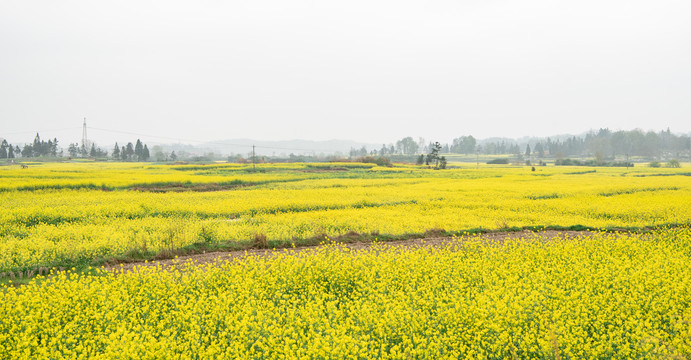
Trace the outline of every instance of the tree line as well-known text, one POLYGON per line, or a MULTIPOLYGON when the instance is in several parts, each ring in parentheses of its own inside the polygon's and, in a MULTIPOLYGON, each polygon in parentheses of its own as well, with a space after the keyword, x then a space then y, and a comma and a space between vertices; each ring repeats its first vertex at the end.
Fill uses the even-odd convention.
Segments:
POLYGON ((0 159, 3 159, 25 157, 58 156, 58 140, 55 138, 51 140, 45 141, 41 139, 38 133, 37 133, 33 143, 26 144, 21 148, 17 145, 9 144, 4 138, 0 144, 0 159))
MULTIPOLYGON (((92 141, 87 144, 69 143, 67 150, 67 155, 71 158, 105 158, 109 157, 114 160, 129 161, 148 161, 150 157, 149 147, 138 138, 135 143, 129 142, 125 145, 121 147, 116 143, 110 154, 105 150, 99 147, 92 141)), ((0 144, 0 159, 28 158, 41 157, 65 157, 64 150, 58 148, 58 141, 56 138, 46 141, 42 140, 39 134, 37 133, 32 143, 24 144, 22 148, 17 145, 9 144, 5 138, 0 144)))
POLYGON ((142 143, 138 138, 135 145, 130 142, 125 145, 126 146, 118 147, 117 141, 115 144, 112 153, 112 157, 114 160, 133 161, 148 161, 150 158, 150 153, 147 145, 142 143))
POLYGON ((540 158, 548 157, 555 158, 582 156, 591 156, 612 159, 619 157, 631 157, 636 156, 650 158, 686 158, 691 157, 691 138, 687 135, 679 135, 672 133, 669 129, 658 132, 649 131, 644 133, 641 129, 614 131, 604 128, 597 131, 591 131, 582 136, 572 136, 562 139, 542 138, 521 142, 514 140, 481 141, 470 135, 462 136, 455 138, 449 143, 427 142, 420 137, 417 141, 412 137, 406 137, 394 143, 384 145, 379 149, 369 150, 365 147, 350 150, 350 157, 366 156, 411 155, 430 154, 435 150, 441 153, 470 155, 474 154, 495 155, 509 154, 540 158))
MULTIPOLYGON (((428 142, 421 138, 405 137, 391 144, 382 144, 381 148, 369 150, 365 147, 350 150, 350 157, 405 155, 419 158, 420 154, 432 154, 430 158, 422 157, 423 163, 434 163, 436 167, 441 156, 433 154, 497 155, 512 154, 520 158, 524 156, 534 159, 549 158, 558 159, 583 156, 594 157, 600 160, 605 159, 640 157, 655 159, 691 158, 691 138, 687 135, 679 135, 672 133, 669 129, 658 132, 644 132, 639 129, 627 131, 614 131, 604 128, 597 131, 591 131, 584 135, 559 138, 538 138, 521 142, 509 139, 497 140, 479 140, 469 134, 455 138, 449 143, 428 142)), ((151 156, 148 146, 137 139, 135 143, 129 142, 123 146, 116 144, 110 153, 91 142, 86 144, 71 143, 67 148, 67 156, 72 157, 110 158, 122 161, 149 161, 151 156)), ((43 157, 65 157, 64 150, 59 148, 57 139, 42 140, 38 132, 32 143, 27 143, 22 146, 10 144, 4 138, 0 144, 0 159, 43 157)), ((172 152, 166 159, 176 160, 177 156, 172 152)))

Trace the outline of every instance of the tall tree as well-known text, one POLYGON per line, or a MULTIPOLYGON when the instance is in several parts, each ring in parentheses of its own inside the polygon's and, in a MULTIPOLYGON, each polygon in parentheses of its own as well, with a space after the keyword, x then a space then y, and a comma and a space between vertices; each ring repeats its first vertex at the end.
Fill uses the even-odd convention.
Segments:
POLYGON ((50 150, 52 156, 57 156, 58 145, 58 141, 57 138, 54 138, 52 142, 52 146, 50 150))
POLYGON ((477 141, 473 136, 463 136, 453 140, 450 148, 450 152, 459 153, 470 154, 474 152, 476 147, 477 141))
POLYGON ((400 153, 408 155, 412 155, 416 153, 417 153, 419 146, 412 137, 406 137, 402 139, 398 141, 397 140, 396 146, 400 153))
POLYGON ((143 161, 148 161, 150 157, 150 153, 148 148, 146 144, 145 143, 142 153, 142 157, 143 161))
POLYGON ((116 142, 112 152, 112 158, 116 160, 120 159, 120 149, 117 143, 118 142, 116 142))
POLYGON ((39 133, 36 133, 35 139, 34 139, 32 147, 32 155, 37 157, 43 155, 42 147, 42 143, 40 138, 39 133))
POLYGON ((70 143, 68 147, 68 152, 70 155, 70 157, 76 157, 79 152, 79 145, 76 143, 70 143))
POLYGON ((125 150, 127 160, 129 161, 133 160, 134 154, 134 145, 130 142, 128 142, 126 146, 126 152, 125 150))
POLYGON ((7 149, 9 146, 6 140, 4 138, 2 142, 0 145, 0 159, 5 159, 8 157, 8 153, 7 149))
POLYGON ((544 157, 544 150, 543 146, 541 142, 539 142, 535 145, 534 152, 535 153, 537 153, 540 158, 544 157))
POLYGON ((30 157, 34 156, 33 148, 31 144, 25 144, 22 151, 22 156, 25 157, 30 157))
POLYGON ((427 156, 425 161, 427 165, 430 165, 433 161, 434 163, 435 169, 439 169, 439 163, 440 159, 439 155, 442 148, 441 144, 438 142, 436 142, 432 144, 430 153, 427 156))
POLYGON ((134 148, 134 154, 136 158, 136 161, 142 161, 143 159, 143 145, 139 138, 138 140, 137 138, 136 144, 134 148))

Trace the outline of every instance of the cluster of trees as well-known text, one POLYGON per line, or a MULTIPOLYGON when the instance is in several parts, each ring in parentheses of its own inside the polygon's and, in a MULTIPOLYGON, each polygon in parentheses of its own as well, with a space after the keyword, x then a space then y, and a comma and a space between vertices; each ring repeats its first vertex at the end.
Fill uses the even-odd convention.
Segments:
POLYGON ((445 156, 440 156, 440 151, 442 150, 442 146, 438 141, 432 144, 430 152, 426 155, 420 154, 417 159, 417 164, 420 165, 424 164, 430 166, 428 165, 434 164, 434 169, 446 169, 447 164, 447 160, 445 156))
POLYGON ((393 144, 382 144, 381 149, 368 151, 366 147, 363 147, 359 149, 351 149, 349 154, 351 158, 369 156, 403 155, 414 155, 428 150, 420 144, 425 140, 421 139, 418 143, 411 137, 406 137, 393 144))
MULTIPOLYGON (((475 154, 478 150, 482 153, 482 147, 473 136, 461 136, 461 137, 453 139, 451 144, 443 144, 436 142, 432 142, 426 143, 424 139, 420 137, 417 142, 411 137, 406 137, 398 141, 394 144, 384 145, 378 150, 375 149, 370 151, 365 147, 350 150, 350 157, 352 158, 370 155, 371 156, 406 155, 431 154, 434 149, 436 144, 440 153, 475 154)), ((503 142, 500 146, 494 147, 494 145, 490 145, 491 150, 501 154, 514 153, 519 153, 520 147, 516 144, 508 145, 503 142)))
POLYGON ((112 152, 112 157, 114 160, 131 161, 148 161, 150 158, 150 153, 147 145, 142 143, 138 138, 134 145, 129 141, 125 146, 119 147, 116 141, 114 148, 112 152))
POLYGON ((691 138, 687 135, 677 135, 668 130, 657 132, 644 132, 639 129, 627 131, 612 131, 606 128, 596 131, 592 131, 582 136, 573 136, 566 138, 553 140, 549 138, 538 139, 520 142, 511 140, 479 141, 471 135, 454 138, 450 144, 426 143, 421 137, 417 142, 411 137, 406 137, 393 144, 383 144, 381 149, 368 151, 366 147, 358 149, 351 149, 350 154, 351 158, 366 156, 413 155, 432 153, 436 145, 440 153, 500 155, 498 154, 514 154, 521 158, 524 156, 536 158, 550 157, 555 158, 560 158, 580 156, 593 156, 605 159, 613 159, 619 157, 637 156, 651 158, 679 158, 691 156, 691 138))
MULTIPOLYGON (((63 151, 58 148, 58 139, 54 139, 46 141, 42 140, 39 134, 37 133, 32 143, 26 144, 21 148, 17 145, 9 144, 5 138, 0 144, 0 159, 9 159, 21 157, 25 158, 36 157, 59 157, 63 156, 63 151)), ((110 157, 116 160, 129 161, 148 161, 150 158, 149 147, 138 139, 135 144, 130 142, 120 148, 116 142, 110 157)), ((108 157, 108 152, 90 142, 89 144, 70 143, 66 151, 70 157, 82 157, 103 158, 108 157)), ((174 152, 171 157, 176 159, 174 152)))
POLYGON ((8 143, 4 138, 2 142, 0 145, 0 159, 14 158, 20 155, 21 151, 19 147, 17 146, 13 146, 12 144, 8 144, 8 143))
POLYGON ((17 145, 9 144, 4 138, 0 145, 0 159, 10 159, 20 157, 33 157, 54 156, 58 156, 58 140, 54 139, 46 141, 42 141, 38 133, 37 133, 33 143, 25 144, 22 149, 17 145))
POLYGON ((91 158, 100 157, 107 157, 107 152, 102 149, 98 147, 92 142, 90 147, 86 144, 82 144, 81 146, 77 143, 71 143, 68 147, 68 153, 70 157, 93 157, 91 158))
MULTIPOLYGON (((671 157, 681 157, 691 155, 691 138, 687 135, 675 135, 668 129, 657 133, 650 131, 645 133, 639 129, 627 131, 619 131, 613 132, 608 129, 601 129, 596 132, 590 132, 582 137, 573 136, 562 140, 553 140, 549 138, 533 142, 531 150, 530 143, 526 145, 525 155, 540 157, 549 156, 559 158, 564 157, 589 155, 612 159, 618 156, 638 156, 650 158, 671 157)), ((479 152, 485 154, 519 154, 520 147, 516 144, 496 143, 486 143, 478 147, 479 152)))
MULTIPOLYGON (((677 135, 668 130, 657 132, 644 132, 639 129, 627 131, 611 131, 607 128, 596 131, 592 131, 582 136, 572 136, 555 139, 547 138, 525 140, 521 142, 509 139, 484 141, 478 140, 471 135, 456 137, 449 143, 427 142, 422 138, 405 137, 391 144, 382 144, 381 148, 369 150, 365 147, 350 150, 350 158, 398 156, 411 160, 416 157, 422 163, 439 167, 443 158, 437 154, 484 154, 488 155, 515 154, 517 161, 534 161, 545 158, 563 159, 583 156, 594 157, 597 162, 620 160, 624 158, 627 162, 629 157, 642 157, 656 160, 691 157, 691 137, 687 135, 677 135)), ((0 159, 20 157, 32 157, 63 156, 57 139, 42 140, 37 132, 33 142, 22 146, 13 145, 4 140, 0 144, 0 159)), ((149 161, 151 156, 148 146, 137 139, 136 143, 129 142, 124 146, 120 146, 116 143, 110 155, 113 159, 124 161, 149 161)), ((108 152, 91 143, 86 144, 70 143, 67 150, 70 157, 84 157, 103 158, 109 156, 108 152)), ((153 153, 156 161, 176 161, 179 156, 173 152, 169 154, 155 147, 153 153)))
MULTIPOLYGON (((150 158, 150 154, 147 145, 142 143, 141 140, 137 139, 136 144, 129 142, 124 146, 120 147, 116 142, 110 156, 113 160, 130 161, 148 161, 150 158)), ((69 144, 68 151, 70 157, 75 157, 79 156, 84 157, 101 158, 105 158, 109 156, 108 152, 92 143, 90 147, 83 144, 81 147, 76 143, 69 144)))

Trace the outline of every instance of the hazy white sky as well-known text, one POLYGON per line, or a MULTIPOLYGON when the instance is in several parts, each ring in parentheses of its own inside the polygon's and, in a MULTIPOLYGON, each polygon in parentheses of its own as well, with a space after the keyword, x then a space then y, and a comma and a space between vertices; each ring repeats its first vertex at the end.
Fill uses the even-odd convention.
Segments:
MULTIPOLYGON (((83 116, 90 127, 181 139, 213 140, 235 138, 324 140, 338 138, 379 143, 391 142, 408 135, 443 141, 469 133, 479 138, 578 133, 594 128, 691 131, 691 0, 592 0, 570 1, 549 0, 365 1, 263 1, 175 1, 5 0, 0 3, 0 137, 30 142, 36 130, 44 137, 57 137, 64 143, 80 140, 83 116)), ((90 138, 106 143, 132 139, 132 135, 90 129, 90 138)))

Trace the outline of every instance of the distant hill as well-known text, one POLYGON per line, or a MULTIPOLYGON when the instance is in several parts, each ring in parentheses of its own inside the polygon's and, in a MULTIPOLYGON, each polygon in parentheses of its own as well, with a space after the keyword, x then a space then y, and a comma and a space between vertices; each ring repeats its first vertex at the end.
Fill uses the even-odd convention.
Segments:
POLYGON ((297 155, 326 154, 335 154, 340 153, 347 156, 352 148, 359 149, 365 146, 368 150, 381 148, 381 144, 366 143, 348 140, 338 140, 316 141, 296 139, 296 140, 273 141, 246 139, 230 139, 226 140, 214 141, 204 143, 194 146, 179 144, 162 145, 163 148, 174 150, 184 150, 191 153, 193 152, 204 153, 211 152, 219 154, 240 154, 245 155, 251 153, 253 144, 257 155, 261 155, 276 156, 293 154, 297 155))

